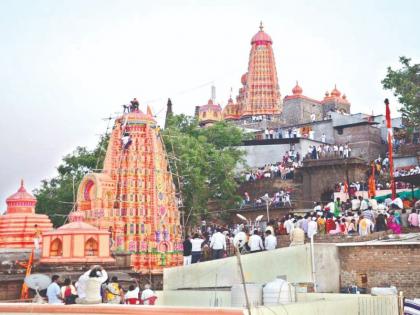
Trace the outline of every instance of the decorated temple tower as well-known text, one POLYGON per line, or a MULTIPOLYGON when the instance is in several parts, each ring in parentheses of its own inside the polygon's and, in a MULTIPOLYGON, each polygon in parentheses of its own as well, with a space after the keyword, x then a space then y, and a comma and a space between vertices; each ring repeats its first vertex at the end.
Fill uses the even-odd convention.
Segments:
POLYGON ((251 48, 248 67, 248 72, 243 76, 241 80, 244 87, 244 100, 239 102, 241 117, 255 115, 273 115, 281 113, 281 97, 278 82, 274 55, 272 47, 272 40, 270 36, 263 31, 263 26, 261 22, 259 32, 252 37, 251 44, 251 48))
POLYGON ((175 194, 175 190, 159 129, 149 107, 146 114, 138 109, 138 102, 134 100, 128 112, 116 119, 110 138, 102 172, 89 174, 84 177, 79 187, 77 200, 78 210, 85 214, 84 221, 101 229, 106 229, 110 231, 114 250, 132 253, 132 264, 134 269, 140 272, 160 273, 163 267, 178 265, 182 263, 182 249, 181 230, 175 194))

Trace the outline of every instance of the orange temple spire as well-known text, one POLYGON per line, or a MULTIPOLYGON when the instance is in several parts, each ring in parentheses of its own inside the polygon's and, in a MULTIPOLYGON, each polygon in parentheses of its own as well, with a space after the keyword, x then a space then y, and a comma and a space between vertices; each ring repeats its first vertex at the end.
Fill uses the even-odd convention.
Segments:
POLYGON ((236 119, 259 115, 276 115, 281 113, 282 109, 281 95, 280 93, 275 62, 274 53, 272 47, 272 40, 270 36, 264 32, 264 27, 262 21, 259 27, 259 31, 253 37, 251 41, 251 48, 248 66, 248 72, 243 75, 241 79, 242 86, 239 90, 239 94, 236 100, 237 104, 230 104, 224 111, 224 115, 225 119, 236 119))

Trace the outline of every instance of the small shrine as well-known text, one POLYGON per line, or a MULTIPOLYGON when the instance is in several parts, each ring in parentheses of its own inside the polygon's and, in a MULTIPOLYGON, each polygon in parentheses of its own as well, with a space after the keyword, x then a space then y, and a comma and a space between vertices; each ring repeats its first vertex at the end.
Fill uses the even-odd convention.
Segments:
POLYGON ((116 262, 110 255, 110 233, 105 230, 101 230, 89 224, 82 222, 84 215, 77 211, 69 214, 69 219, 70 223, 64 225, 53 231, 45 232, 42 236, 43 241, 42 254, 40 262, 44 264, 93 263, 103 263, 116 262))
POLYGON ((35 208, 37 201, 35 197, 26 191, 23 180, 18 191, 6 199, 7 209, 4 215, 0 215, 0 248, 16 248, 20 249, 25 248, 34 248, 34 237, 36 233, 42 233, 52 230, 53 226, 48 216, 44 214, 35 214, 35 208))

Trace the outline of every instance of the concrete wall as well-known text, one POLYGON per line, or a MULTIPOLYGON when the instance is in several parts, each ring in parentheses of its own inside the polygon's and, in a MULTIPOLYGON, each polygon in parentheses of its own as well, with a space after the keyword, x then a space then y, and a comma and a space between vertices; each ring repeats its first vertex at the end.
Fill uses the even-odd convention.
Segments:
POLYGON ((317 294, 312 293, 308 294, 298 294, 297 299, 298 303, 289 304, 280 306, 261 307, 255 310, 256 314, 270 315, 274 314, 281 315, 351 315, 357 314, 364 315, 394 315, 398 314, 398 298, 395 296, 377 296, 346 294, 317 294))
POLYGON ((231 294, 230 290, 222 291, 218 290, 166 290, 164 291, 155 291, 155 293, 158 298, 156 301, 156 305, 176 306, 203 307, 231 307, 231 294))
POLYGON ((326 292, 328 293, 339 292, 339 280, 338 282, 340 272, 338 250, 334 244, 314 244, 315 270, 315 274, 316 286, 317 292, 326 292))
MULTIPOLYGON (((340 308, 340 315, 351 315, 355 314, 374 315, 392 315, 397 314, 397 310, 398 304, 396 296, 375 296, 365 295, 343 294, 307 293, 296 293, 296 299, 297 303, 275 306, 260 306, 252 309, 252 314, 280 314, 297 315, 308 314, 338 315, 337 308, 340 308)), ((230 291, 182 291, 165 291, 155 292, 158 297, 156 305, 192 307, 230 307, 231 294, 230 291)))
MULTIPOLYGON (((241 256, 246 282, 264 284, 271 281, 281 275, 286 275, 289 282, 294 283, 309 283, 313 282, 311 260, 310 246, 308 245, 284 248, 241 256)), ((242 283, 236 257, 230 257, 219 260, 204 262, 187 266, 164 269, 164 290, 194 289, 205 288, 229 288, 234 284, 242 283)), ((336 245, 326 244, 319 245, 321 246, 316 245, 315 252, 315 260, 318 288, 324 292, 338 292, 339 286, 339 264, 336 245)))

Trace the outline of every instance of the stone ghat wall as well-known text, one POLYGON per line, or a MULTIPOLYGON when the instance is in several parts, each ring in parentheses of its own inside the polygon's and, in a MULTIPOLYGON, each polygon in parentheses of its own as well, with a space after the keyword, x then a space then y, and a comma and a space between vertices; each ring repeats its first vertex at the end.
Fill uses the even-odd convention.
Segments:
POLYGON ((345 287, 355 285, 365 288, 370 292, 371 287, 386 287, 391 285, 396 286, 399 291, 403 291, 405 297, 412 298, 420 298, 420 270, 418 264, 420 261, 420 244, 414 245, 399 245, 359 246, 353 246, 339 247, 340 271, 340 287, 345 287))

